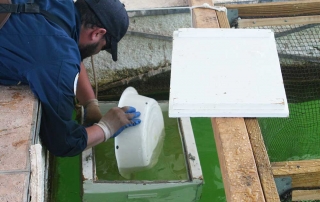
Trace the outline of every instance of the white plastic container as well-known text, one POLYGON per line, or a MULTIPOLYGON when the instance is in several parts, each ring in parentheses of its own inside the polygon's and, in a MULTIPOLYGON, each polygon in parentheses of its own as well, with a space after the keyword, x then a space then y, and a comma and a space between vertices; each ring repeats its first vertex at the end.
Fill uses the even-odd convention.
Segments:
MULTIPOLYGON (((162 170, 159 170, 159 178, 148 175, 144 180, 137 180, 127 179, 123 180, 103 178, 101 175, 114 177, 113 171, 109 171, 110 166, 113 167, 108 160, 104 159, 104 155, 97 156, 94 148, 90 148, 82 152, 82 172, 83 180, 82 186, 83 194, 82 201, 89 202, 105 201, 118 202, 138 202, 146 201, 159 202, 172 202, 199 201, 201 197, 203 186, 203 176, 196 144, 190 118, 172 118, 179 123, 175 126, 165 124, 171 121, 164 117, 164 123, 166 130, 171 131, 170 135, 175 135, 179 135, 181 147, 187 173, 187 176, 177 179, 166 178, 166 180, 161 179, 162 170), (106 173, 97 173, 98 169, 97 166, 102 166, 106 173), (104 163, 97 163, 102 161, 104 163)), ((114 107, 118 106, 118 102, 99 102, 102 114, 114 107)), ((160 158, 164 157, 175 158, 177 157, 172 155, 177 152, 170 150, 162 156, 163 151, 161 152, 158 163, 163 163, 168 164, 163 166, 170 166, 176 162, 163 162, 160 158)), ((164 100, 158 102, 164 115, 168 113, 169 102, 164 100)), ((166 140, 163 141, 164 147, 170 146, 166 140)), ((106 153, 107 147, 105 151, 100 150, 100 154, 106 153)), ((180 167, 177 171, 180 177, 180 167)), ((169 136, 167 132, 165 139, 169 136)), ((124 134, 120 133, 119 137, 124 134)), ((174 166, 173 168, 178 168, 174 166)))
POLYGON ((131 173, 153 167, 157 162, 163 144, 163 140, 165 135, 164 130, 164 122, 161 109, 157 101, 151 98, 140 95, 137 92, 133 87, 128 87, 122 94, 118 105, 119 107, 128 106, 135 107, 141 114, 139 118, 142 121, 139 125, 125 129, 122 133, 115 138, 115 152, 119 171, 122 176, 128 179, 131 173))

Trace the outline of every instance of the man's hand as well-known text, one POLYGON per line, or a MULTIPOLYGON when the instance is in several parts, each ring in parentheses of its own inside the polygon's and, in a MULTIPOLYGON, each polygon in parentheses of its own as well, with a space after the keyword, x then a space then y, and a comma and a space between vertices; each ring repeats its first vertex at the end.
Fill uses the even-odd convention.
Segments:
POLYGON ((83 125, 86 126, 90 126, 94 124, 94 123, 98 123, 102 117, 102 115, 99 108, 98 101, 97 99, 92 99, 88 101, 87 102, 84 106, 84 121, 83 125))
POLYGON ((141 120, 136 118, 140 116, 140 112, 137 112, 135 108, 133 107, 125 106, 127 107, 118 108, 120 107, 115 107, 109 110, 101 119, 97 125, 101 127, 104 132, 105 136, 105 140, 106 142, 109 138, 113 138, 120 134, 124 129, 133 126, 140 124, 141 120))

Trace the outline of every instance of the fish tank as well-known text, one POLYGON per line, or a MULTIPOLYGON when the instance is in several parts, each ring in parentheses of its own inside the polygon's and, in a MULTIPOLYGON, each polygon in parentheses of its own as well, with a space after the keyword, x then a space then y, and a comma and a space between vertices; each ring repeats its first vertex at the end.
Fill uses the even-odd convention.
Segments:
MULTIPOLYGON (((155 164, 150 168, 131 173, 130 176, 123 176, 119 171, 115 151, 114 139, 110 139, 106 142, 87 150, 82 153, 82 170, 83 180, 82 184, 83 192, 83 201, 89 202, 104 201, 111 201, 116 202, 131 201, 150 201, 155 202, 168 201, 183 202, 200 200, 202 191, 203 177, 190 119, 191 118, 168 118, 168 109, 169 105, 167 101, 157 101, 163 114, 165 134, 160 145, 157 149, 159 153, 155 164)), ((100 109, 103 114, 113 107, 118 106, 118 102, 99 102, 100 109)))

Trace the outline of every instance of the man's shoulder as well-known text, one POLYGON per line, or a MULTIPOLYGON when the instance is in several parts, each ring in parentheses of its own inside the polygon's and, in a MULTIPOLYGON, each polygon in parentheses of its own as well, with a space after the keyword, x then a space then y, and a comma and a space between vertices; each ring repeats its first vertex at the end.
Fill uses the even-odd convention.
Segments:
MULTIPOLYGON (((62 29, 64 29, 66 33, 77 41, 78 41, 77 37, 78 33, 75 34, 75 32, 79 32, 80 28, 80 26, 78 18, 79 18, 78 13, 73 1, 71 0, 41 0, 34 3, 39 5, 40 10, 39 14, 40 14, 45 17, 46 21, 44 23, 52 24, 53 23, 57 25, 62 29)), ((21 4, 29 2, 29 0, 12 0, 14 5, 15 4, 21 4)), ((21 13, 25 16, 28 16, 32 14, 21 13)), ((39 30, 40 29, 45 27, 39 26, 39 30)), ((35 22, 38 19, 34 19, 35 22)), ((32 24, 32 22, 29 23, 32 24)))

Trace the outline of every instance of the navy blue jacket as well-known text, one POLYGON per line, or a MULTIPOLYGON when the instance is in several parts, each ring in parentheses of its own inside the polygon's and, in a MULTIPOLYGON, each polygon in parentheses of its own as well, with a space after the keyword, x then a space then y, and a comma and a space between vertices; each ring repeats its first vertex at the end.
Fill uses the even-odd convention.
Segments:
MULTIPOLYGON (((69 27, 73 34, 71 38, 66 31, 56 24, 47 20, 42 14, 29 14, 23 13, 11 15, 7 22, 0 31, 0 85, 16 85, 20 82, 29 86, 37 98, 41 101, 42 111, 40 134, 41 140, 50 152, 57 156, 73 156, 82 152, 87 147, 87 133, 84 127, 76 123, 72 118, 72 113, 74 109, 75 87, 75 79, 80 70, 80 65, 81 59, 77 44, 80 27, 80 17, 76 9, 72 0, 38 0, 41 8, 61 18, 69 27)), ((13 0, 13 3, 20 3, 26 0, 13 0)))

